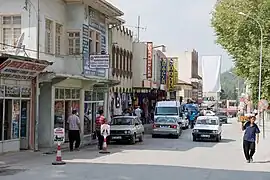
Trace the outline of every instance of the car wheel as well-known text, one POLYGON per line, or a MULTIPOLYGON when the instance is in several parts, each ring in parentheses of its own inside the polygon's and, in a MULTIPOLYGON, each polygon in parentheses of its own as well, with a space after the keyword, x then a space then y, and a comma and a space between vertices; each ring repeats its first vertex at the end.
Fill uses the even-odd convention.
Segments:
POLYGON ((193 141, 196 141, 197 140, 195 136, 193 136, 193 141))
POLYGON ((220 142, 221 136, 217 136, 216 138, 216 142, 220 142))
POLYGON ((152 133, 152 138, 157 138, 157 135, 153 134, 152 133))
POLYGON ((135 144, 136 142, 136 134, 135 134, 131 137, 130 142, 130 144, 135 144))
POLYGON ((229 122, 225 121, 225 125, 226 124, 229 122))
POLYGON ((143 142, 144 134, 143 132, 139 138, 139 142, 143 142))

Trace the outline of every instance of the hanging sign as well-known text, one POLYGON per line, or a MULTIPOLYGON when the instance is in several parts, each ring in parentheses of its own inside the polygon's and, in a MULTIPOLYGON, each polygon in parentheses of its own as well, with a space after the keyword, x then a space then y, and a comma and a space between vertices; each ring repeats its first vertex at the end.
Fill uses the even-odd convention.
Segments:
POLYGON ((147 42, 147 55, 146 70, 146 74, 147 78, 152 78, 152 65, 153 61, 152 63, 153 57, 153 43, 151 42, 147 42))

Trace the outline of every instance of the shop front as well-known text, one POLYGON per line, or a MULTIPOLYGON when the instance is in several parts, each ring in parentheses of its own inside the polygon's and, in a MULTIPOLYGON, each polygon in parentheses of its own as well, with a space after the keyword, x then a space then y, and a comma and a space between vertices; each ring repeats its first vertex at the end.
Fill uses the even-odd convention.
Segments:
POLYGON ((9 55, 5 54, 5 55, 0 56, 0 72, 1 76, 0 81, 0 110, 0 153, 12 151, 18 151, 21 149, 28 149, 33 147, 34 141, 34 120, 33 115, 35 107, 32 106, 35 96, 35 77, 49 65, 51 64, 46 61, 37 60, 24 57, 9 55))

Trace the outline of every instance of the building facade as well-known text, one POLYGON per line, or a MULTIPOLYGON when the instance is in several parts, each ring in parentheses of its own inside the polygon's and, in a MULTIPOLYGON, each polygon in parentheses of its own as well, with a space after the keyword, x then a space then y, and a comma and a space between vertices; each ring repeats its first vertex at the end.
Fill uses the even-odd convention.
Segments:
POLYGON ((133 74, 132 70, 133 70, 132 64, 133 58, 133 35, 132 31, 128 29, 123 26, 117 26, 110 29, 111 43, 111 58, 112 56, 110 67, 109 77, 114 80, 120 82, 120 84, 110 89, 109 104, 109 108, 110 116, 121 115, 124 110, 132 106, 132 80, 133 74))
MULTIPOLYGON (((121 23, 116 18, 123 15, 121 11, 105 1, 100 0, 96 1, 88 0, 81 1, 77 0, 40 0, 40 20, 38 23, 37 14, 38 5, 36 1, 25 1, 15 0, 11 2, 6 2, 0 7, 2 24, 1 28, 2 32, 2 37, 4 44, 11 44, 17 41, 19 34, 24 34, 23 44, 25 51, 20 52, 19 55, 33 57, 38 57, 38 59, 44 59, 54 64, 38 74, 37 86, 32 83, 37 90, 37 99, 32 101, 32 105, 39 104, 31 107, 38 110, 35 114, 31 114, 36 123, 27 120, 26 127, 31 127, 30 132, 23 133, 21 129, 25 112, 20 112, 18 116, 21 120, 19 128, 19 138, 22 134, 26 134, 28 140, 22 149, 32 149, 34 145, 43 148, 53 147, 53 129, 57 127, 61 127, 66 129, 66 141, 68 141, 67 130, 67 119, 73 108, 78 110, 81 123, 83 143, 90 143, 94 128, 94 121, 98 109, 105 109, 109 107, 106 101, 108 94, 107 88, 114 83, 108 79, 108 71, 107 67, 97 69, 92 67, 90 61, 91 57, 97 58, 103 58, 104 62, 109 62, 108 57, 108 28, 109 24, 121 23), (6 27, 7 23, 11 23, 12 34, 8 34, 6 27), (37 36, 39 28, 40 30, 39 36, 37 36), (37 47, 39 47, 39 53, 37 53, 37 47), (20 22, 17 17, 21 18, 20 22), (37 38, 39 38, 39 45, 37 39, 37 38), (36 134, 34 138, 32 134, 36 134)), ((7 147, 4 151, 14 150, 16 149, 7 147)), ((27 106, 22 100, 20 106, 27 106)), ((24 96, 21 91, 20 97, 24 96)))

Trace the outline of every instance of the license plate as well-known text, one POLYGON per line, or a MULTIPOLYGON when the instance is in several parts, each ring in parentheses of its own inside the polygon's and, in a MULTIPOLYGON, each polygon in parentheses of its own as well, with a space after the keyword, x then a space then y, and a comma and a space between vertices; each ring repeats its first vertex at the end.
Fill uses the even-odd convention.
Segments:
POLYGON ((170 126, 159 126, 162 128, 168 128, 170 126))
POLYGON ((122 139, 122 137, 120 136, 113 136, 112 139, 122 139))
POLYGON ((201 137, 208 137, 209 139, 210 135, 201 135, 201 137))

